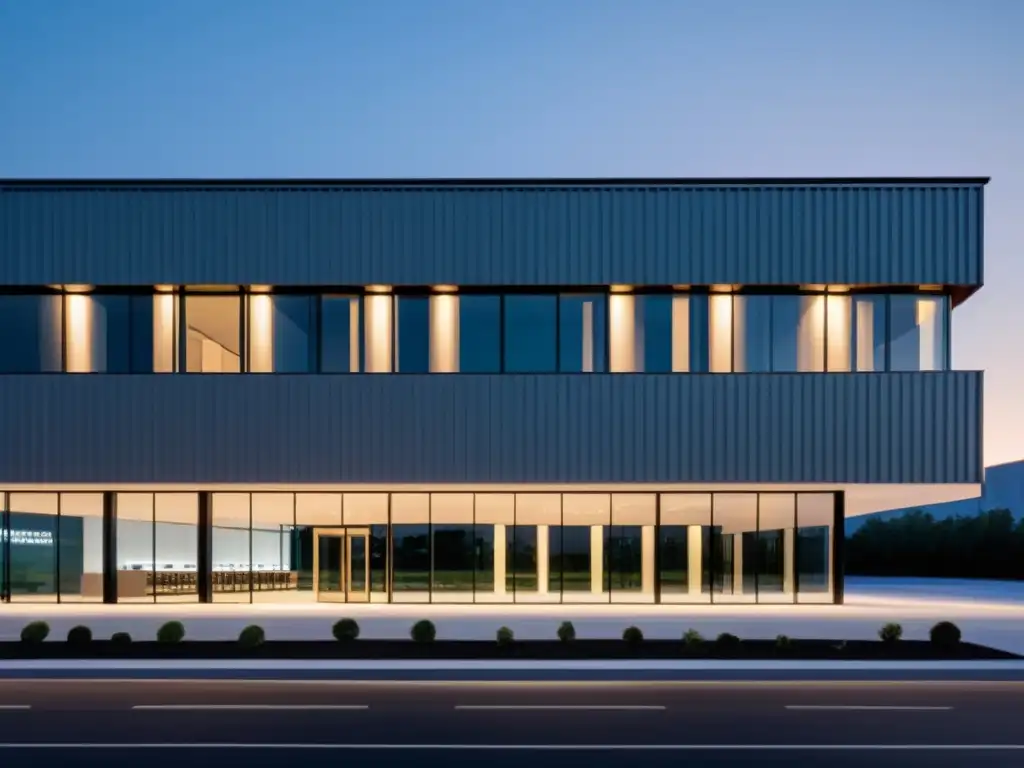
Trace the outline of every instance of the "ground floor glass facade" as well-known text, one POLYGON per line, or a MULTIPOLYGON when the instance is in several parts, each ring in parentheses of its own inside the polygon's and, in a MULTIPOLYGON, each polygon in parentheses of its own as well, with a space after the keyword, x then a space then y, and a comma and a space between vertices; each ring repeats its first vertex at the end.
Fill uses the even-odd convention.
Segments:
POLYGON ((567 490, 560 492, 13 492, 0 493, 3 510, 0 555, 0 599, 13 602, 215 602, 238 603, 367 602, 420 603, 829 603, 841 600, 842 493, 823 492, 657 492, 615 493, 567 490))

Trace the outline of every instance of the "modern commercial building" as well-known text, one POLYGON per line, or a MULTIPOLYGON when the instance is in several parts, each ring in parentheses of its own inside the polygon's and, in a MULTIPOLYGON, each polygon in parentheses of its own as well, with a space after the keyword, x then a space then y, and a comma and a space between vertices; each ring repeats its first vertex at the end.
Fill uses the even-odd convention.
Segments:
POLYGON ((982 285, 984 178, 930 179, 283 181, 0 181, 0 480, 3 601, 291 602, 338 601, 519 603, 842 602, 843 517, 904 505, 904 499, 941 501, 978 496, 981 479, 982 373, 950 370, 950 312, 982 285))

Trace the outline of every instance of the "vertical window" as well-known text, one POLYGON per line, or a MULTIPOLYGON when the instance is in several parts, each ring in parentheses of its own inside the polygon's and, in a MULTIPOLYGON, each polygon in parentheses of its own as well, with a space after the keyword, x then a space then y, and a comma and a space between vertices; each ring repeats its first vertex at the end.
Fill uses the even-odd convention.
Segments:
POLYGON ((392 570, 393 599, 395 603, 418 602, 430 602, 431 568, 430 493, 393 493, 391 499, 392 539, 393 543, 392 570))
POLYGON ((714 493, 713 498, 712 552, 714 583, 714 602, 746 603, 755 601, 756 591, 757 493, 714 493))
POLYGON ((655 552, 656 494, 613 494, 611 500, 611 524, 607 539, 606 566, 611 602, 650 603, 654 601, 655 583, 655 552))
POLYGON ((797 603, 832 603, 832 572, 831 539, 832 535, 843 535, 842 531, 834 532, 832 528, 835 509, 835 496, 831 493, 799 493, 797 497, 796 572, 797 603))
POLYGON ((457 298, 459 302, 459 371, 466 373, 497 373, 501 371, 502 324, 501 309, 501 296, 461 295, 457 298))
POLYGON ((62 297, 56 294, 48 295, 0 295, 0 373, 24 373, 57 372, 62 369, 62 297))
POLYGON ((558 302, 556 296, 538 296, 508 295, 504 301, 505 308, 504 329, 505 372, 514 373, 541 373, 557 371, 557 326, 558 302))
POLYGON ((198 602, 197 578, 198 532, 198 493, 156 493, 154 501, 154 576, 156 600, 171 602, 198 602))
POLYGON ((5 533, 8 545, 9 571, 9 594, 12 602, 58 602, 58 543, 59 497, 57 493, 13 492, 9 494, 9 528, 5 533))
POLYGON ((401 296, 396 298, 395 361, 395 370, 404 373, 425 373, 430 371, 430 335, 431 326, 429 298, 422 296, 401 296))
POLYGON ((116 497, 117 525, 116 559, 118 570, 118 603, 153 602, 155 598, 156 579, 155 574, 154 501, 155 495, 151 493, 118 493, 116 497))
MULTIPOLYGON (((688 313, 689 346, 688 353, 688 371, 702 373, 712 370, 711 365, 711 344, 712 326, 710 315, 709 296, 705 294, 692 294, 687 297, 686 308, 674 308, 674 315, 683 312, 688 313)), ((674 325, 681 325, 680 321, 674 318, 674 325)))
POLYGON ((237 373, 241 371, 241 297, 237 295, 186 295, 185 300, 186 344, 186 371, 190 373, 237 373))
POLYGON ((176 293, 158 290, 149 301, 141 298, 133 308, 135 327, 141 330, 133 336, 133 350, 142 370, 146 370, 147 358, 153 372, 164 373, 177 372, 180 368, 178 352, 179 338, 179 314, 182 304, 182 297, 176 293), (151 328, 150 336, 144 329, 151 328))
POLYGON ((772 334, 772 297, 760 295, 734 295, 733 300, 733 371, 738 372, 771 372, 772 334))
POLYGON ((602 372, 607 370, 605 355, 607 344, 607 307, 604 295, 561 295, 559 299, 559 370, 565 372, 602 372))
POLYGON ((640 351, 639 358, 642 363, 641 371, 653 373, 664 373, 676 370, 677 356, 675 352, 676 343, 675 314, 675 297, 667 295, 642 295, 635 297, 639 303, 637 317, 642 332, 638 335, 640 351))
POLYGON ((515 513, 514 552, 510 559, 514 570, 514 589, 516 602, 559 602, 561 598, 561 496, 556 493, 521 493, 515 495, 515 513))
POLYGON ((854 370, 860 372, 878 372, 886 370, 887 310, 887 297, 883 295, 857 295, 852 298, 851 342, 854 370))
POLYGON ((432 493, 430 503, 432 547, 432 602, 472 602, 474 589, 475 540, 473 505, 473 495, 465 493, 432 493))
POLYGON ((126 296, 68 293, 64 298, 65 370, 69 372, 103 372, 126 373, 132 371, 132 297, 126 296))
POLYGON ((711 602, 711 539, 712 509, 711 494, 701 493, 662 494, 660 500, 659 553, 658 580, 662 603, 690 603, 711 602))
POLYGON ((764 603, 773 602, 792 603, 795 597, 794 564, 796 514, 795 495, 790 493, 760 493, 758 503, 758 525, 756 555, 757 573, 757 601, 764 603))
POLYGON ((319 528, 339 528, 342 523, 342 493, 307 493, 299 492, 295 498, 295 528, 293 533, 290 560, 290 577, 300 598, 311 602, 316 600, 313 590, 314 586, 314 529, 319 528))
POLYGON ((252 560, 250 535, 251 523, 251 499, 249 493, 213 493, 211 501, 212 509, 212 560, 213 598, 215 602, 250 603, 252 560))
POLYGON ((294 594, 295 583, 292 577, 293 570, 291 541, 294 528, 295 498, 293 493, 252 493, 250 506, 251 528, 250 534, 251 568, 251 602, 273 602, 287 600, 294 594))
POLYGON ((362 333, 360 303, 359 297, 343 296, 326 296, 322 298, 321 313, 321 370, 325 373, 355 373, 361 370, 363 331, 362 333))
MULTIPOLYGON (((343 524, 347 527, 369 528, 369 545, 370 597, 371 601, 386 601, 388 580, 388 541, 389 493, 345 493, 343 501, 343 524)), ((348 566, 355 572, 360 565, 354 554, 348 566)), ((365 557, 365 553, 358 552, 358 557, 365 557)))
POLYGON ((253 372, 304 373, 315 372, 317 343, 316 304, 317 298, 310 296, 276 295, 264 293, 254 293, 248 296, 249 370, 253 372))
POLYGON ((611 512, 609 495, 600 493, 567 493, 562 495, 561 561, 562 570, 561 581, 563 602, 608 602, 610 587, 606 565, 607 555, 606 551, 611 512))
POLYGON ((825 368, 825 297, 822 293, 801 295, 783 295, 773 297, 772 323, 773 347, 773 370, 779 372, 823 372, 825 368))
POLYGON ((891 371, 934 371, 947 369, 948 298, 941 296, 921 296, 909 294, 890 296, 890 333, 889 342, 891 371))
POLYGON ((58 575, 60 598, 62 602, 103 602, 103 564, 104 548, 103 525, 103 493, 62 493, 60 497, 58 569, 58 575))
MULTIPOLYGON (((480 493, 475 495, 475 536, 476 540, 474 585, 476 602, 511 602, 514 592, 514 564, 515 500, 513 493, 480 493)), ((535 584, 535 562, 533 570, 535 584)))

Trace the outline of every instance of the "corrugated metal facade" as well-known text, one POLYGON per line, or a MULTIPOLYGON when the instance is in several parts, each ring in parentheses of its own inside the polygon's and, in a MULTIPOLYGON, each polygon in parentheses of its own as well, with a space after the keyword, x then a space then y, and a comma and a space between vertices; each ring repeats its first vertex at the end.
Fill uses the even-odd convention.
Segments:
POLYGON ((132 285, 177 284, 364 285, 499 284, 503 285, 838 284, 939 284, 974 286, 982 283, 983 181, 945 180, 935 183, 823 183, 810 186, 747 183, 614 185, 367 186, 103 187, 0 186, 0 284, 27 285, 57 284, 132 285))
POLYGON ((980 433, 982 374, 974 372, 850 374, 418 375, 295 376, 281 375, 48 375, 0 377, 0 483, 91 482, 214 483, 394 483, 783 482, 976 483, 982 480, 980 433))

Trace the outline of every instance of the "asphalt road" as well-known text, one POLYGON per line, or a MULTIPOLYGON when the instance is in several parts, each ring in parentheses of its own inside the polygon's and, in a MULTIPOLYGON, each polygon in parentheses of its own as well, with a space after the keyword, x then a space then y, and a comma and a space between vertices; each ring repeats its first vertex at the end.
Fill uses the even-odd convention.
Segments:
POLYGON ((522 767, 524 761, 544 765, 585 759, 589 766, 619 766, 625 759, 656 768, 688 762, 696 765, 761 766, 904 766, 908 760, 926 760, 929 766, 1024 766, 1024 682, 714 682, 566 683, 294 682, 183 680, 18 680, 0 680, 0 765, 36 767, 41 760, 67 760, 77 766, 138 766, 170 755, 194 768, 244 761, 255 767, 302 761, 303 768, 366 764, 468 767, 486 761, 488 768, 522 767))

